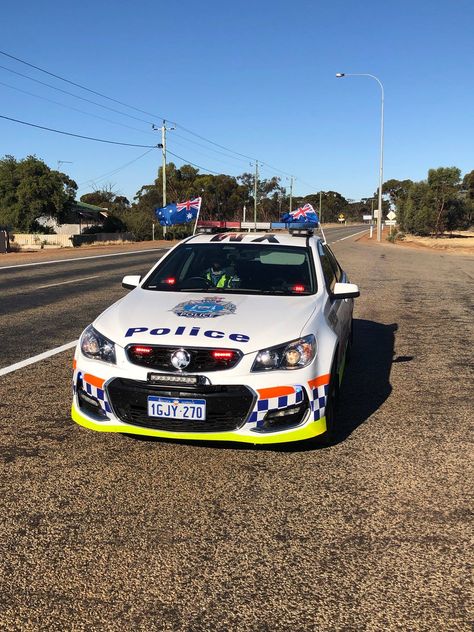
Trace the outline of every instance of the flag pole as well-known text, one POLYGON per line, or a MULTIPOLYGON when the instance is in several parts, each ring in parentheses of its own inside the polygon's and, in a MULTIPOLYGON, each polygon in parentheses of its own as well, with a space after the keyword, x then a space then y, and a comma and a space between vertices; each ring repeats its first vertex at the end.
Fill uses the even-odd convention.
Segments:
POLYGON ((199 220, 200 211, 201 209, 202 198, 198 198, 200 199, 199 204, 198 212, 197 213, 194 227, 193 234, 194 235, 195 235, 197 227, 197 224, 199 220))

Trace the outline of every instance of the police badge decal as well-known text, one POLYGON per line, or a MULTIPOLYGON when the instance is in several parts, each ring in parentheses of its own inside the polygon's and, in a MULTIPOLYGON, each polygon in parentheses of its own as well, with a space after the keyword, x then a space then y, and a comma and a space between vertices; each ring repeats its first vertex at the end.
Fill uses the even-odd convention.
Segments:
POLYGON ((171 311, 178 316, 190 318, 213 318, 226 315, 234 314, 236 310, 236 305, 221 297, 210 297, 200 299, 187 301, 176 305, 171 311))

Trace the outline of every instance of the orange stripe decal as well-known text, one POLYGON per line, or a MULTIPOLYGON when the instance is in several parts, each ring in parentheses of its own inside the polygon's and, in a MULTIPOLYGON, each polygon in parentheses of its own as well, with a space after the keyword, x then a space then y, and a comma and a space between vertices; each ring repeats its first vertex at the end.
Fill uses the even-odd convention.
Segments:
POLYGON ((105 382, 105 380, 94 376, 90 374, 84 374, 83 379, 83 380, 96 387, 102 389, 105 382))
POLYGON ((314 388, 328 384, 330 381, 330 374, 326 374, 315 378, 307 382, 310 388, 314 388))
POLYGON ((259 395, 260 399, 267 399, 296 393, 294 387, 288 386, 283 386, 281 387, 274 387, 270 388, 258 389, 257 391, 259 395))
POLYGON ((77 366, 77 360, 75 359, 73 359, 73 369, 75 370, 77 366))

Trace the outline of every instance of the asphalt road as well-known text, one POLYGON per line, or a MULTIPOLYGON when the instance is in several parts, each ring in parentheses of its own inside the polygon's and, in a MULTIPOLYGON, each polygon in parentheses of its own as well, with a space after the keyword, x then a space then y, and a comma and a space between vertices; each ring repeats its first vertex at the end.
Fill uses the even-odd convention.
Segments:
MULTIPOLYGON (((328 449, 313 449, 303 444, 274 449, 158 441, 91 432, 74 425, 69 418, 72 350, 0 378, 1 475, 0 628, 4 630, 213 630, 291 631, 472 630, 470 591, 472 476, 468 435, 472 415, 473 259, 348 239, 334 243, 334 251, 363 293, 356 306, 354 355, 346 373, 338 415, 339 441, 328 449)), ((44 320, 53 323, 62 300, 43 306, 44 320)), ((76 309, 87 309, 79 299, 76 309)))
MULTIPOLYGON (((40 263, 0 268, 0 337, 1 345, 0 368, 9 366, 19 361, 77 339, 81 332, 96 316, 127 292, 120 287, 123 276, 127 274, 145 274, 166 251, 158 249, 154 252, 143 252, 114 256, 83 258, 79 250, 77 260, 71 259, 48 264, 40 263)), ((338 240, 361 230, 363 225, 328 229, 328 242, 338 240)))

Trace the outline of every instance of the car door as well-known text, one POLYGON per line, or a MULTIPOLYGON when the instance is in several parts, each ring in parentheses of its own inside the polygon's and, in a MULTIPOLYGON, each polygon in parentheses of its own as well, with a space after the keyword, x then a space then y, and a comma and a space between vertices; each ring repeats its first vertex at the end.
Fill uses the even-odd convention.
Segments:
POLYGON ((345 351, 348 338, 350 331, 350 316, 352 309, 352 305, 345 299, 336 299, 331 297, 336 282, 345 282, 345 275, 334 256, 327 245, 318 241, 318 252, 325 281, 327 292, 327 297, 324 312, 327 321, 337 336, 339 343, 337 363, 337 369, 339 370, 345 351))
MULTIPOLYGON (((354 300, 346 298, 340 301, 339 315, 341 322, 341 331, 343 343, 343 348, 345 349, 351 333, 352 316, 354 300)), ((329 246, 326 244, 323 246, 335 273, 336 278, 336 282, 347 283, 349 282, 347 275, 343 270, 329 246)))

